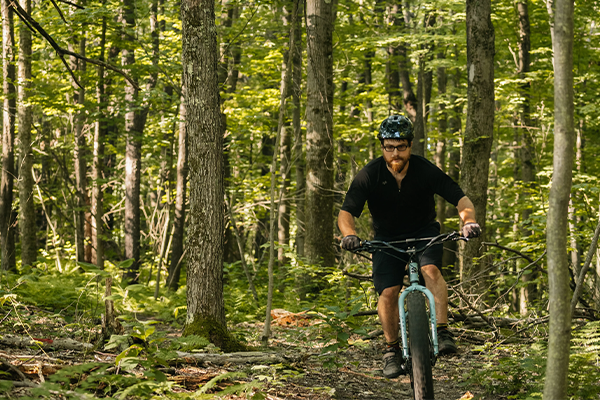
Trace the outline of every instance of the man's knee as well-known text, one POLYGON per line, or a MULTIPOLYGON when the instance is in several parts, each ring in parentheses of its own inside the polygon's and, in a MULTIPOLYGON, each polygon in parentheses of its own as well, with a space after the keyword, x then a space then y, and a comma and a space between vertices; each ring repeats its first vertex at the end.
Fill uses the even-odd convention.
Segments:
POLYGON ((438 267, 432 264, 430 264, 421 267, 421 272, 426 281, 433 282, 431 283, 445 282, 440 270, 438 267))
POLYGON ((391 301, 396 302, 399 295, 400 290, 401 286, 394 286, 386 288, 381 292, 380 296, 380 300, 387 301, 391 301))

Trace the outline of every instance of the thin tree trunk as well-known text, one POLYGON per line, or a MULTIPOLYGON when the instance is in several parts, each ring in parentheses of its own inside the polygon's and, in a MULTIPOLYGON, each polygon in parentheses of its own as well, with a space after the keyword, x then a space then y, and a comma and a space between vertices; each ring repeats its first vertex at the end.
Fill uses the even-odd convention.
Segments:
MULTIPOLYGON (((403 98, 403 102, 406 114, 406 115, 414 124, 417 117, 417 99, 414 93, 410 79, 410 72, 411 68, 410 64, 410 60, 406 46, 406 45, 403 41, 397 48, 399 77, 402 85, 403 98)), ((403 33, 406 29, 406 21, 402 18, 398 18, 399 31, 403 33)), ((401 0, 395 0, 394 6, 398 6, 398 14, 403 15, 402 4, 401 0)))
MULTIPOLYGON (((18 133, 20 149, 19 174, 19 200, 20 206, 19 223, 21 242, 21 261, 23 266, 33 264, 37 257, 36 220, 34 204, 33 187, 34 183, 32 174, 33 160, 33 154, 31 149, 32 107, 28 104, 29 92, 31 85, 31 64, 32 46, 31 31, 22 23, 19 30, 19 49, 18 72, 19 83, 18 94, 18 133)), ((21 6, 27 13, 31 13, 31 0, 20 0, 21 6)))
MULTIPOLYGON (((521 177, 526 195, 533 194, 533 187, 535 180, 535 170, 533 162, 534 150, 532 133, 531 135, 530 131, 532 123, 530 115, 530 83, 526 82, 521 85, 521 89, 523 101, 520 120, 523 127, 521 131, 521 150, 520 154, 521 164, 521 177)), ((520 35, 519 60, 519 73, 520 77, 524 82, 527 77, 527 74, 530 70, 530 35, 531 37, 528 8, 528 1, 524 0, 517 3, 517 9, 519 17, 520 35)), ((535 279, 537 274, 524 274, 522 280, 527 284, 520 289, 520 309, 521 315, 526 315, 528 306, 535 296, 535 286, 527 283, 535 279)), ((522 217, 523 221, 527 221, 531 215, 531 211, 528 206, 522 212, 522 217)), ((524 237, 529 237, 532 231, 523 226, 520 231, 524 237)))
POLYGON ((222 123, 217 73, 217 46, 215 25, 214 0, 193 1, 183 0, 181 4, 182 34, 182 56, 183 84, 186 89, 185 101, 186 107, 186 132, 189 136, 190 194, 189 230, 187 249, 188 256, 187 291, 187 316, 184 334, 203 334, 225 351, 230 351, 225 345, 226 333, 225 313, 223 293, 223 243, 224 225, 223 200, 224 196, 222 123))
POLYGON ((550 192, 546 231, 547 235, 548 263, 550 331, 544 392, 543 398, 547 400, 567 398, 571 326, 569 275, 567 248, 567 212, 572 182, 573 149, 574 143, 574 107, 573 72, 574 8, 573 0, 556 0, 556 10, 554 22, 555 29, 553 42, 555 78, 554 83, 554 151, 552 184, 550 192))
POLYGON ((188 166, 186 123, 187 116, 185 100, 185 95, 186 89, 184 85, 182 89, 183 94, 180 105, 180 116, 178 146, 177 175, 174 220, 174 231, 168 282, 169 289, 175 291, 179 288, 179 283, 181 267, 180 260, 184 251, 185 218, 186 188, 187 184, 188 166))
MULTIPOLYGON (((92 242, 94 246, 92 254, 92 262, 102 269, 104 268, 103 214, 104 215, 102 186, 100 181, 103 177, 104 173, 104 144, 106 133, 106 115, 107 99, 105 93, 105 75, 104 67, 100 66, 97 69, 98 73, 97 86, 96 90, 98 119, 95 124, 94 137, 92 176, 92 242)), ((105 56, 106 32, 107 22, 105 17, 103 17, 102 24, 102 32, 100 42, 100 60, 104 61, 105 56)))
MULTIPOLYGON (((461 168, 461 177, 462 187, 465 193, 474 204, 477 221, 481 227, 485 237, 487 195, 490 151, 493 139, 494 103, 494 66, 493 62, 495 50, 494 40, 495 34, 491 19, 491 0, 467 0, 467 12, 466 16, 467 30, 468 107, 461 168)), ((480 244, 484 237, 470 240, 468 247, 461 241, 461 281, 465 282, 477 275, 478 269, 483 271, 483 266, 477 266, 473 265, 473 259, 479 255, 480 244)), ((484 279, 480 277, 471 286, 475 286, 484 279)))
MULTIPOLYGON (((429 112, 429 104, 431 99, 432 83, 432 71, 426 67, 431 61, 433 47, 433 43, 427 44, 421 46, 421 50, 426 50, 419 58, 418 68, 417 107, 414 128, 414 133, 415 137, 413 141, 412 150, 412 154, 420 155, 427 158, 427 138, 426 125, 429 112)), ((428 13, 425 18, 424 25, 426 32, 435 24, 435 17, 428 13)))
POLYGON ((307 0, 307 54, 308 58, 307 75, 307 107, 306 111, 307 129, 307 193, 306 216, 306 255, 313 262, 323 262, 325 266, 333 264, 333 175, 333 49, 332 45, 334 24, 337 5, 337 0, 307 0))
POLYGON ((303 0, 294 0, 294 18, 292 21, 294 28, 294 36, 295 40, 291 49, 292 53, 293 66, 292 71, 292 102, 293 106, 292 121, 294 139, 293 158, 295 164, 296 176, 295 174, 296 186, 295 198, 296 206, 296 239, 295 237, 296 251, 300 257, 304 256, 305 226, 305 190, 306 186, 305 167, 303 149, 303 137, 301 127, 301 102, 300 104, 302 89, 301 85, 302 79, 302 20, 304 7, 302 7, 303 0))
MULTIPOLYGON (((399 57, 399 45, 390 45, 387 50, 388 54, 388 60, 386 64, 387 89, 388 97, 388 109, 391 114, 400 114, 402 107, 402 96, 400 90, 399 57)), ((399 3, 389 5, 387 24, 392 26, 394 32, 404 26, 403 16, 401 14, 401 6, 399 3)))
POLYGON ((2 51, 3 63, 3 91, 4 95, 2 147, 2 172, 0 186, 0 223, 1 271, 16 269, 14 234, 12 215, 12 210, 14 179, 15 170, 14 158, 15 115, 16 107, 15 88, 14 84, 15 80, 14 31, 13 10, 9 6, 9 0, 1 0, 3 47, 2 51))
MULTIPOLYGON (((292 71, 293 67, 292 54, 295 41, 293 19, 297 17, 297 9, 294 8, 294 1, 289 1, 286 5, 285 16, 283 19, 283 27, 289 27, 289 45, 284 54, 282 66, 280 93, 280 102, 278 124, 278 130, 280 138, 279 149, 280 166, 279 170, 281 178, 280 195, 281 200, 278 206, 278 242, 280 246, 289 244, 290 218, 290 203, 288 197, 288 190, 290 183, 291 155, 291 131, 287 111, 287 100, 292 93, 291 86, 292 71)), ((279 246, 277 256, 280 267, 286 264, 285 249, 279 246)))
MULTIPOLYGON (((453 138, 459 136, 461 129, 461 121, 462 107, 461 103, 457 102, 458 96, 460 89, 460 82, 461 70, 457 67, 451 75, 452 88, 452 92, 450 96, 450 102, 453 106, 448 119, 448 126, 450 133, 453 138)), ((459 174, 461 158, 459 144, 456 139, 450 139, 446 146, 448 153, 448 163, 447 174, 457 183, 460 178, 459 174)), ((444 268, 450 265, 454 266, 457 272, 457 253, 458 247, 456 241, 449 241, 444 244, 445 249, 442 262, 444 268)), ((458 216, 458 210, 454 207, 446 207, 446 218, 454 218, 458 216)), ((455 46, 455 59, 458 59, 458 46, 455 46)))
MULTIPOLYGON (((139 126, 137 111, 138 90, 131 83, 127 82, 124 91, 124 99, 126 104, 125 123, 126 146, 125 151, 125 200, 124 223, 124 236, 125 258, 134 260, 124 277, 126 281, 133 283, 137 282, 138 278, 140 251, 140 197, 141 143, 141 133, 135 129, 139 126)), ((134 42, 131 34, 135 27, 134 5, 132 0, 123 0, 123 26, 124 31, 123 38, 124 46, 122 50, 122 66, 129 67, 134 65, 135 59, 133 46, 134 42)))
MULTIPOLYGON (((445 100, 447 81, 446 67, 437 67, 438 96, 443 100, 439 102, 438 127, 438 138, 436 146, 436 150, 434 159, 435 163, 442 171, 446 171, 446 139, 445 137, 447 133, 447 118, 445 100)), ((437 196, 437 218, 443 233, 445 230, 446 208, 446 201, 441 196, 437 196)), ((438 59, 444 60, 445 56, 443 52, 438 52, 438 59)))

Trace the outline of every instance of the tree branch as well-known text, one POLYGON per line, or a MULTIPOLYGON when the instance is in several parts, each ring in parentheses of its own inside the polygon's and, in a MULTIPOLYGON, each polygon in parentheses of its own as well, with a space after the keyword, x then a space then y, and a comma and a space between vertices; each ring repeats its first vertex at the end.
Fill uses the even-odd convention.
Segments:
POLYGON ((58 5, 55 0, 50 0, 53 5, 58 12, 61 18, 65 24, 69 24, 68 23, 58 5))
POLYGON ((592 260, 597 247, 598 241, 600 234, 600 220, 597 226, 588 251, 584 265, 581 270, 579 275, 577 279, 571 304, 571 315, 574 315, 576 307, 583 289, 583 285, 586 273, 589 269, 592 260))
POLYGON ((77 58, 92 64, 99 65, 116 72, 121 75, 134 87, 139 90, 140 89, 136 82, 127 74, 123 71, 105 62, 98 60, 88 58, 60 47, 48 33, 21 7, 19 3, 15 1, 11 1, 10 5, 19 16, 19 17, 25 20, 29 23, 29 27, 32 31, 36 31, 44 37, 48 43, 52 46, 67 69, 75 83, 76 83, 78 87, 83 88, 75 76, 73 71, 68 64, 63 55, 69 55, 77 58), (35 29, 31 29, 32 26, 35 29))
POLYGON ((58 0, 58 1, 71 6, 82 10, 86 8, 82 6, 68 1, 66 0, 58 0))
POLYGON ((500 245, 497 243, 487 242, 483 242, 482 245, 488 246, 492 246, 500 248, 500 249, 508 251, 518 255, 523 258, 527 260, 529 263, 533 264, 537 264, 537 261, 535 261, 530 257, 514 249, 500 245))

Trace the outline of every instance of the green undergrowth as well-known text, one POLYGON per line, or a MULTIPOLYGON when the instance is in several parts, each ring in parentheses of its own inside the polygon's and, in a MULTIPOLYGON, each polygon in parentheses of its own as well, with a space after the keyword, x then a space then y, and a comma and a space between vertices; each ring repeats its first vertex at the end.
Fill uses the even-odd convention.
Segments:
MULTIPOLYGON (((543 341, 538 341, 532 344, 522 345, 508 345, 497 348, 491 343, 475 349, 487 361, 478 368, 473 368, 472 374, 462 382, 466 387, 475 386, 483 387, 489 394, 502 394, 508 399, 542 399, 547 353, 547 343, 543 341)), ((572 334, 568 381, 568 391, 569 399, 597 399, 600 392, 600 321, 588 323, 573 329, 572 334)))

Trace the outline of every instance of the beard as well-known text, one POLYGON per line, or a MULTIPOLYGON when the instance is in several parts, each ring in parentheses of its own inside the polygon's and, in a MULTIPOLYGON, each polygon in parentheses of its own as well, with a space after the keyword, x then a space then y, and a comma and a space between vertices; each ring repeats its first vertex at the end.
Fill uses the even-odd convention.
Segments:
POLYGON ((405 159, 401 158, 397 158, 399 159, 395 159, 388 161, 386 159, 386 162, 390 169, 391 169, 396 173, 400 173, 405 167, 407 163, 405 159))

